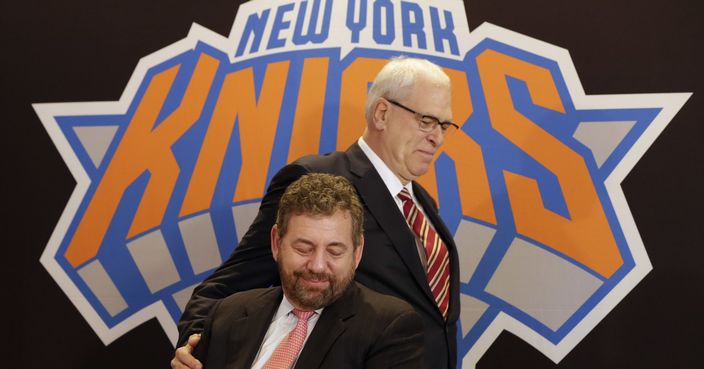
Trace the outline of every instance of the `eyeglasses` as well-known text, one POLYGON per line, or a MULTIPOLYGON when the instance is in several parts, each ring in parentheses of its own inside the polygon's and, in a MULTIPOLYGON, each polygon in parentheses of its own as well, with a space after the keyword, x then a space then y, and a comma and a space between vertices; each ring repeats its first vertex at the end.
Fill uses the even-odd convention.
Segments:
POLYGON ((419 129, 424 132, 429 132, 434 131, 435 127, 439 125, 443 133, 447 131, 450 127, 454 127, 455 129, 459 129, 458 125, 452 122, 448 121, 441 122, 438 118, 428 115, 424 115, 399 103, 395 101, 390 99, 385 99, 392 104, 405 110, 415 115, 416 121, 417 119, 419 125, 419 129))

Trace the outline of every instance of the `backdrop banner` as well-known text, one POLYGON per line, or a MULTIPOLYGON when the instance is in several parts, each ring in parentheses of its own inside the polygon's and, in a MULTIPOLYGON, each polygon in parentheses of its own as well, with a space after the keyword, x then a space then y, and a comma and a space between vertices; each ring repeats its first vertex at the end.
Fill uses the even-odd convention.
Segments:
POLYGON ((39 260, 105 346, 155 318, 173 345, 178 337, 176 325, 194 287, 230 256, 253 219, 270 180, 280 167, 304 155, 345 149, 363 133, 365 95, 375 75, 388 59, 401 55, 426 58, 441 66, 451 78, 453 119, 461 128, 447 135, 432 169, 418 180, 438 202, 440 213, 454 235, 460 259, 461 320, 458 331, 458 368, 474 368, 503 332, 512 333, 557 364, 624 300, 653 268, 621 183, 692 95, 686 84, 681 90, 648 91, 622 84, 618 93, 588 94, 568 49, 486 21, 470 30, 467 5, 461 1, 398 0, 302 0, 270 1, 256 0, 240 4, 228 37, 194 22, 186 37, 143 56, 134 68, 118 101, 47 102, 36 98, 31 105, 77 183, 39 260))

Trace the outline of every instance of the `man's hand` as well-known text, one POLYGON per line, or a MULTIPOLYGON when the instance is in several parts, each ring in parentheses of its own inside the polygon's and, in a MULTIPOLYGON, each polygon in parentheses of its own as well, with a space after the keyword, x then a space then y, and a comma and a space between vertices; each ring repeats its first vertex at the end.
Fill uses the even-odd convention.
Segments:
POLYGON ((184 346, 180 347, 175 351, 175 355, 171 362, 171 369, 202 369, 202 364, 192 354, 193 350, 198 344, 200 340, 200 334, 194 334, 189 337, 188 342, 184 346))

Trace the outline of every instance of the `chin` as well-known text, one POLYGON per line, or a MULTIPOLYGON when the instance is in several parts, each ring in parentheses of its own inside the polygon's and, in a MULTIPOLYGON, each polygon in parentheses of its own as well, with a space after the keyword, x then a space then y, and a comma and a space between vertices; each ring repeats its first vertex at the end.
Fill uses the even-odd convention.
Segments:
POLYGON ((417 167, 419 168, 414 168, 414 170, 410 171, 414 179, 415 179, 425 174, 426 174, 429 169, 430 165, 426 165, 422 166, 417 167))

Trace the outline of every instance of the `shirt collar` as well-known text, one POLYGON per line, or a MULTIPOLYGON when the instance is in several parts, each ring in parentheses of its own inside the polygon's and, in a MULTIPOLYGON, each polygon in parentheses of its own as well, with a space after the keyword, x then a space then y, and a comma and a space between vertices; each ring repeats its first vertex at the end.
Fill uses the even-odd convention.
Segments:
MULTIPOLYGON (((285 294, 283 294, 283 297, 278 309, 274 317, 274 321, 275 320, 292 312, 294 308, 294 307, 287 298, 285 294)), ((315 311, 319 317, 325 307, 317 309, 315 311)))
POLYGON ((358 144, 364 153, 370 161, 386 186, 390 194, 395 198, 405 186, 414 198, 411 181, 404 186, 395 174, 391 170, 388 166, 371 148, 364 140, 362 136, 358 140, 358 144))

